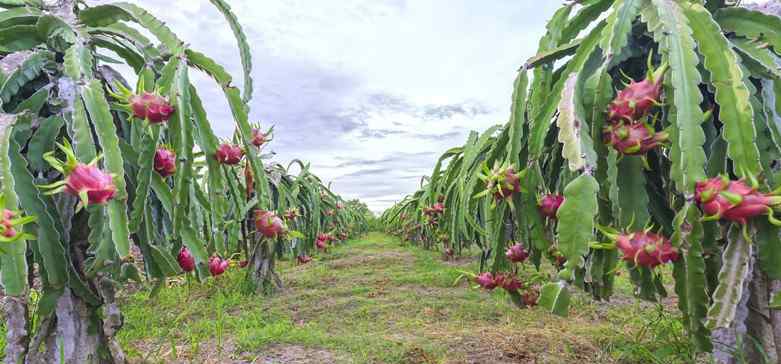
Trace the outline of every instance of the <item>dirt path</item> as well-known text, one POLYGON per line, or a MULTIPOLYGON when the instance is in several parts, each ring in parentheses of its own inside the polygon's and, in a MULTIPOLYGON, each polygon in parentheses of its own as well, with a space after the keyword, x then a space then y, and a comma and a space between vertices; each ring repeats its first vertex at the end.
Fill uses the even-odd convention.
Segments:
MULTIPOLYGON (((199 339, 197 351, 187 344, 187 335, 176 336, 178 360, 187 361, 281 364, 290 363, 604 363, 619 362, 615 345, 623 345, 640 330, 635 315, 649 307, 631 306, 618 309, 575 297, 576 316, 562 318, 551 315, 538 308, 521 310, 511 305, 501 292, 489 294, 470 287, 464 280, 454 284, 463 271, 475 271, 474 263, 467 259, 457 263, 444 263, 436 253, 401 246, 398 240, 379 234, 371 234, 368 238, 339 248, 307 266, 284 265, 280 272, 287 285, 285 291, 270 298, 225 295, 232 285, 240 283, 240 275, 216 284, 203 297, 189 298, 206 306, 215 305, 225 314, 218 318, 223 332, 220 342, 215 342, 213 331, 197 329, 199 324, 207 326, 208 310, 187 314, 200 321, 180 320, 196 337, 202 332, 213 335, 199 339)), ((150 358, 172 359, 172 349, 167 349, 150 358)), ((129 340, 128 346, 151 342, 147 336, 138 341, 129 340)), ((625 358, 621 362, 634 362, 625 358)))

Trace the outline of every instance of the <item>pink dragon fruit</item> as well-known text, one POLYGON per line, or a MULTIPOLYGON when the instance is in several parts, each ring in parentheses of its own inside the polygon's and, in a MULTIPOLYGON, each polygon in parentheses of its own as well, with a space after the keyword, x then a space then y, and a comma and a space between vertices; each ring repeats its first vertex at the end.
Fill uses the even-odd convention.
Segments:
POLYGON ((625 155, 642 155, 653 149, 668 140, 669 135, 665 132, 655 132, 651 126, 643 123, 626 124, 622 122, 607 125, 604 129, 603 136, 605 144, 610 145, 618 152, 625 155))
POLYGON ((85 192, 87 199, 86 204, 104 204, 113 198, 116 192, 116 187, 114 184, 112 176, 93 165, 89 165, 78 163, 70 172, 67 176, 65 182, 65 191, 70 194, 77 197, 82 197, 85 192))
POLYGON ((134 117, 147 120, 153 124, 163 123, 168 121, 174 112, 174 107, 164 98, 162 96, 147 92, 145 92, 140 95, 134 95, 129 98, 128 101, 134 117))
POLYGON ((286 230, 284 223, 276 214, 270 211, 260 210, 255 210, 255 221, 256 229, 263 237, 272 239, 284 234, 286 230))
POLYGON ((653 106, 660 103, 663 76, 667 68, 667 64, 654 71, 649 71, 647 78, 638 82, 632 81, 622 90, 618 94, 608 107, 608 117, 610 121, 618 122, 623 121, 632 122, 641 118, 647 114, 653 106))
POLYGON ((195 260, 191 253, 189 249, 185 247, 182 247, 177 257, 177 261, 181 268, 185 272, 192 272, 195 268, 195 260))
POLYGON ((506 254, 507 259, 514 263, 524 262, 529 256, 529 252, 524 248, 522 244, 515 244, 507 249, 506 254))
POLYGON ((12 211, 7 209, 3 209, 3 218, 0 222, 0 229, 2 229, 2 236, 6 238, 12 238, 16 237, 17 233, 13 225, 11 220, 15 218, 17 214, 12 211))
POLYGON ((619 234, 616 238, 616 247, 622 251, 624 260, 644 267, 653 268, 659 265, 677 260, 679 256, 677 249, 673 247, 669 239, 655 233, 643 231, 626 234, 619 234))
POLYGON ((303 265, 308 263, 312 261, 312 259, 310 256, 306 255, 300 255, 297 257, 297 261, 299 265, 303 265))
POLYGON ((562 195, 554 194, 546 194, 541 198, 539 205, 539 209, 542 215, 550 219, 557 219, 557 212, 559 208, 564 201, 564 197, 562 195))
POLYGON ((209 269, 212 276, 218 276, 224 273, 227 268, 228 268, 229 264, 229 260, 224 260, 216 256, 210 258, 208 265, 209 269))
POLYGON ((524 305, 527 306, 531 307, 536 306, 539 298, 539 293, 538 289, 534 288, 530 288, 523 292, 521 296, 521 300, 524 305))
POLYGON ((781 196, 777 196, 770 193, 766 194, 760 192, 755 188, 748 185, 743 180, 731 181, 726 176, 717 177, 697 182, 695 186, 695 199, 702 209, 708 219, 714 220, 722 218, 745 225, 750 218, 762 215, 768 215, 772 222, 773 207, 781 206, 781 196))
POLYGON ((507 275, 503 275, 497 274, 495 279, 498 285, 504 289, 509 292, 516 292, 523 287, 523 283, 515 276, 507 275))
POLYGON ((240 146, 226 143, 222 143, 218 148, 215 156, 219 163, 227 165, 238 165, 243 157, 244 152, 240 146))
POLYGON ((269 141, 268 134, 264 133, 258 128, 253 128, 252 131, 252 137, 251 142, 254 146, 259 147, 260 147, 269 141))
POLYGON ((475 280, 478 285, 484 289, 488 290, 492 290, 496 288, 497 284, 496 280, 491 272, 485 272, 478 275, 475 280))
POLYGON ((165 147, 157 148, 154 159, 154 168, 157 173, 164 178, 170 176, 174 174, 176 170, 176 156, 175 152, 170 149, 165 147))

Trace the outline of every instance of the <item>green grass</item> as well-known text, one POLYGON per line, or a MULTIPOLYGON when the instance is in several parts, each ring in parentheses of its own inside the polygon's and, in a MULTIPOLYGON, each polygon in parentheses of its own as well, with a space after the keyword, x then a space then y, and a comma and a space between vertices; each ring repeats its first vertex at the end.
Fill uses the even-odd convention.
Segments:
POLYGON ((397 239, 374 233, 363 239, 338 247, 306 266, 295 266, 283 261, 279 270, 287 289, 271 297, 241 295, 242 272, 234 270, 203 285, 176 284, 161 291, 160 295, 150 300, 145 290, 128 296, 122 306, 126 324, 120 335, 121 343, 131 357, 153 362, 231 358, 250 361, 264 354, 271 345, 282 351, 289 345, 331 352, 341 362, 366 363, 425 363, 487 361, 504 358, 532 359, 541 362, 570 362, 575 361, 628 363, 647 362, 672 363, 690 361, 691 351, 675 312, 665 306, 637 302, 629 297, 630 284, 619 278, 617 300, 627 304, 600 303, 576 294, 569 318, 556 317, 539 308, 519 309, 511 305, 500 290, 490 294, 470 287, 464 280, 454 284, 464 271, 475 271, 477 262, 458 264, 444 263, 438 253, 402 246, 397 239))
MULTIPOLYGON (((464 271, 476 271, 476 259, 462 259, 457 263, 444 262, 439 253, 402 245, 398 239, 374 232, 364 239, 350 241, 302 267, 281 261, 280 274, 287 287, 282 291, 270 297, 242 295, 243 271, 236 268, 203 284, 174 281, 154 298, 149 298, 149 290, 143 289, 121 297, 125 325, 119 335, 120 342, 133 362, 165 363, 175 361, 213 362, 250 361, 266 357, 271 352, 291 355, 296 363, 449 363, 505 361, 552 363, 575 362, 621 363, 689 363, 693 356, 671 299, 662 304, 639 303, 631 297, 631 285, 621 276, 617 281, 615 298, 612 303, 596 302, 581 294, 574 295, 569 318, 554 316, 539 308, 519 309, 512 305, 501 290, 489 293, 474 288, 461 277, 464 271), (308 351, 311 359, 302 359, 308 351)), ((4 330, 0 322, 0 347, 4 346, 4 330)))

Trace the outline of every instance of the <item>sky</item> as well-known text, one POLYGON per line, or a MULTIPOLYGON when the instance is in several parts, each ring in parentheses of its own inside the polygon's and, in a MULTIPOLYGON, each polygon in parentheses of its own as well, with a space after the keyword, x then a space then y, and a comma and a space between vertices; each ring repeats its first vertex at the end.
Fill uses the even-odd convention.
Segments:
MULTIPOLYGON (((359 198, 378 213, 420 187, 421 177, 431 172, 437 159, 446 149, 463 144, 470 129, 480 131, 508 120, 513 80, 520 65, 534 54, 546 22, 562 2, 547 0, 228 0, 243 26, 252 50, 255 95, 250 105, 252 122, 276 126, 274 139, 268 148, 276 154, 274 159, 285 164, 293 158, 311 162, 312 170, 346 199, 359 198)), ((207 0, 133 0, 164 21, 191 47, 214 58, 233 74, 237 85, 242 86, 241 67, 235 40, 225 20, 207 0)), ((209 78, 195 73, 191 76, 203 98, 212 124, 218 136, 227 138, 233 133, 234 125, 227 105, 219 90, 209 78)), ((93 0, 92 5, 109 1, 93 0)))

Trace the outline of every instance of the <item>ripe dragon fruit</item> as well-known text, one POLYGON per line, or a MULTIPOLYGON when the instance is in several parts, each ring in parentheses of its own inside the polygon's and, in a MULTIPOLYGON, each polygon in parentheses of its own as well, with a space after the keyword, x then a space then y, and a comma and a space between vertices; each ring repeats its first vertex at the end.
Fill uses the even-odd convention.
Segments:
POLYGON ((300 255, 297 257, 297 261, 299 265, 303 265, 308 263, 312 261, 312 259, 310 256, 306 255, 300 255))
POLYGON ((496 280, 494 276, 491 272, 485 272, 478 275, 475 280, 478 285, 484 289, 488 290, 492 290, 496 288, 497 284, 496 280))
POLYGON ((654 71, 650 69, 647 76, 644 80, 637 82, 633 80, 622 90, 618 94, 608 107, 608 117, 610 121, 617 122, 623 121, 632 122, 641 118, 647 114, 653 106, 660 104, 663 77, 668 67, 666 64, 654 71))
POLYGON ((2 229, 2 236, 6 238, 12 238, 16 237, 17 233, 12 222, 12 220, 16 217, 16 213, 12 211, 7 209, 3 209, 3 214, 2 221, 0 221, 0 229, 2 229))
POLYGON ((226 143, 222 143, 218 148, 215 155, 219 163, 227 165, 238 165, 243 157, 244 152, 240 146, 226 143))
POLYGON ((539 299, 539 291, 535 288, 532 288, 528 289, 522 293, 521 298, 522 303, 526 306, 530 306, 531 307, 536 306, 539 299))
POLYGON ((634 233, 624 234, 620 234, 615 237, 616 247, 622 251, 624 260, 644 267, 653 268, 659 265, 677 260, 679 256, 677 249, 671 245, 670 240, 661 235, 646 231, 639 231, 634 233))
POLYGON ((727 177, 723 176, 697 182, 695 186, 695 199, 702 209, 708 220, 716 220, 722 218, 745 225, 750 218, 762 215, 768 215, 768 219, 774 224, 778 223, 773 217, 773 209, 781 205, 781 196, 777 196, 772 193, 761 193, 754 187, 749 186, 744 180, 730 181, 727 177))
POLYGON ((170 148, 162 147, 157 149, 154 159, 154 170, 161 176, 165 178, 174 174, 176 170, 176 154, 170 148))
POLYGON ((344 205, 341 203, 336 203, 336 205, 335 205, 337 210, 339 210, 344 209, 344 205))
POLYGON ((259 147, 263 146, 266 143, 270 140, 269 135, 269 133, 264 133, 258 128, 253 128, 252 131, 252 137, 251 142, 254 146, 259 147))
POLYGON ((260 210, 255 210, 255 220, 256 230, 265 238, 273 239, 285 233, 286 229, 283 221, 274 213, 270 211, 260 210))
POLYGON ((514 263, 524 262, 529 256, 529 252, 524 248, 522 244, 515 244, 508 248, 505 255, 507 259, 514 263))
POLYGON ((554 194, 545 194, 541 199, 539 205, 539 209, 541 214, 546 217, 550 219, 557 219, 557 212, 559 208, 564 201, 564 197, 562 195, 554 194))
POLYGON ((522 288, 523 288, 523 283, 515 276, 501 274, 497 274, 495 277, 496 284, 504 289, 509 292, 515 292, 522 288))
POLYGON ((218 276, 224 273, 227 268, 228 268, 229 264, 229 260, 224 260, 216 256, 210 258, 208 265, 209 269, 212 276, 218 276))
POLYGON ((128 98, 129 105, 134 117, 147 120, 153 124, 166 123, 174 112, 174 107, 163 97, 153 93, 145 92, 140 95, 133 95, 128 98))
POLYGON ((182 247, 177 257, 178 264, 184 272, 192 272, 195 268, 196 263, 194 258, 191 253, 189 249, 185 247, 182 247))
POLYGON ((80 197, 84 205, 93 204, 104 204, 113 198, 116 192, 116 187, 110 174, 103 171, 96 166, 78 163, 70 172, 67 176, 65 182, 65 191, 73 196, 80 197))
POLYGON ((668 140, 669 136, 667 132, 656 132, 650 125, 640 122, 632 124, 627 124, 623 122, 618 122, 605 126, 603 133, 604 144, 610 145, 618 152, 625 155, 642 155, 655 148, 668 140))

